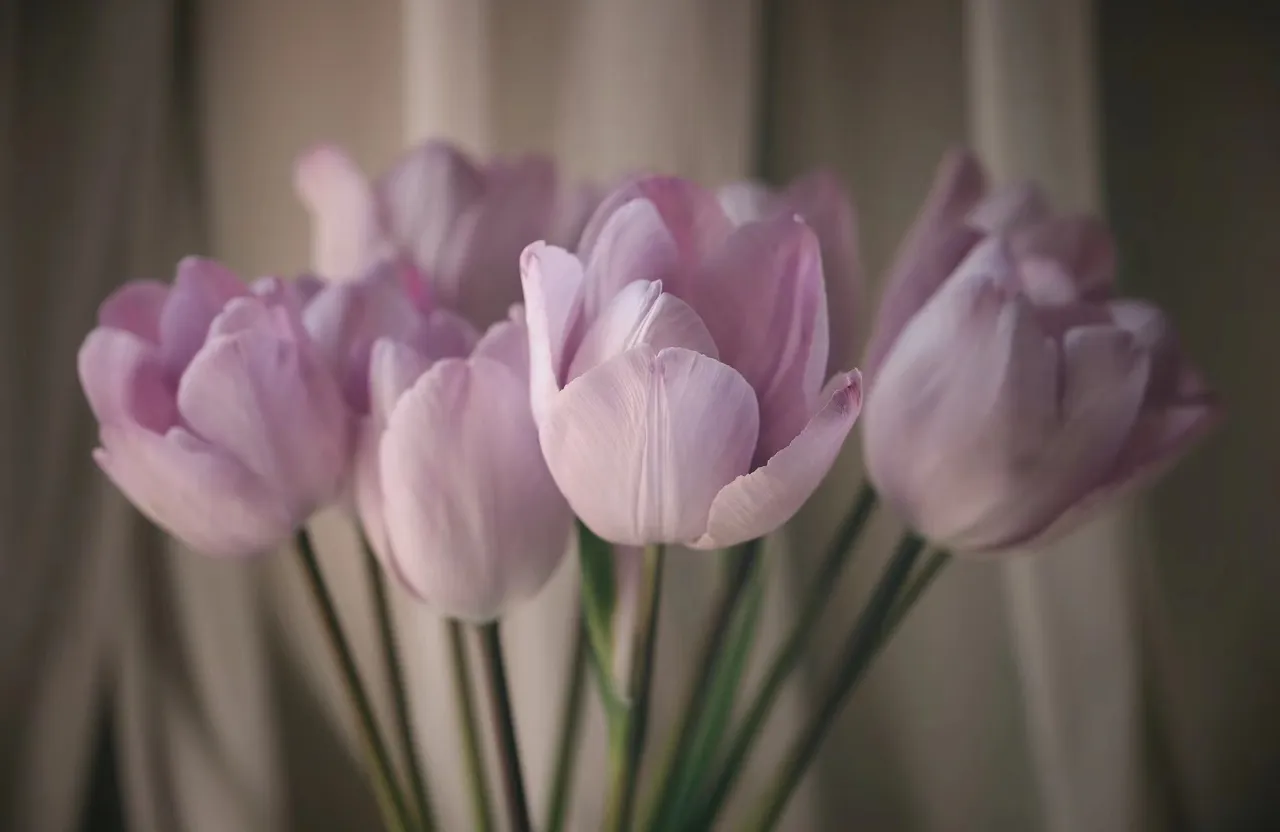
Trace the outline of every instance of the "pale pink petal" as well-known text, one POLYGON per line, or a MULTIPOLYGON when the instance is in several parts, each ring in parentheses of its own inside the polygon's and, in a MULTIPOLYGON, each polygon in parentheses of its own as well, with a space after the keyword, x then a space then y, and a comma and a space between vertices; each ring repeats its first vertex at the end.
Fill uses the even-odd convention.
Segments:
POLYGON ((856 213, 848 194, 837 176, 827 171, 817 171, 793 181, 781 198, 788 208, 801 216, 816 234, 820 243, 826 302, 830 323, 828 363, 817 369, 823 378, 850 364, 862 345, 865 309, 865 278, 860 255, 856 213))
POLYGON ((93 455, 100 467, 142 513, 166 531, 198 551, 217 556, 241 556, 264 552, 286 540, 298 520, 282 502, 254 475, 232 459, 177 426, 164 435, 132 427, 103 427, 102 446, 93 455))
POLYGON ((294 179, 295 190, 312 218, 312 268, 329 281, 355 279, 387 253, 374 192, 364 173, 341 149, 331 145, 321 145, 303 154, 295 164, 294 179))
POLYGON ((828 400, 793 441, 775 455, 763 466, 734 480, 722 489, 711 505, 707 532, 691 546, 701 549, 723 548, 768 534, 789 520, 816 490, 833 464, 861 410, 861 376, 855 371, 835 377, 828 400))
POLYGON ((445 616, 485 622, 501 615, 509 606, 535 594, 551 576, 566 552, 572 518, 543 461, 524 386, 505 366, 482 358, 468 362, 448 358, 434 365, 402 398, 392 414, 380 450, 385 514, 393 558, 409 588, 445 616))
POLYGON ((567 377, 570 381, 620 353, 637 346, 646 345, 658 351, 668 347, 683 347, 718 359, 717 347, 705 325, 691 307, 674 296, 663 292, 661 283, 638 280, 623 288, 589 329, 572 360, 567 377))
POLYGON ((605 225, 586 265, 586 279, 583 292, 583 317, 588 326, 597 318, 622 288, 636 281, 655 281, 672 277, 678 263, 676 244, 653 203, 641 198, 624 205, 614 212, 605 225))
POLYGON ((975 528, 953 543, 963 551, 1003 550, 1041 534, 1074 506, 1087 499, 1116 464, 1136 424, 1149 377, 1150 359, 1127 332, 1111 327, 1088 327, 1070 331, 1064 340, 1061 420, 1019 481, 1015 496, 998 516, 989 518, 984 528, 975 528))
POLYGON ((983 235, 965 223, 966 217, 982 198, 986 189, 985 177, 976 159, 965 151, 952 151, 944 157, 924 204, 900 246, 886 277, 883 292, 862 367, 868 386, 873 386, 881 364, 905 325, 927 302, 983 235))
POLYGON ((784 216, 768 221, 747 224, 736 230, 726 243, 685 288, 683 296, 701 316, 719 348, 721 360, 738 370, 754 388, 760 405, 761 433, 756 463, 762 463, 787 444, 802 430, 816 406, 827 361, 827 321, 819 244, 811 229, 794 217, 784 216))
POLYGON ((506 320, 493 324, 479 340, 471 354, 474 358, 487 358, 507 366, 524 384, 528 385, 529 369, 529 340, 523 307, 517 305, 510 310, 510 317, 506 320))
POLYGON ((755 181, 739 181, 720 187, 716 193, 720 206, 732 224, 738 226, 749 222, 762 220, 770 217, 774 213, 778 201, 776 196, 765 184, 755 181))
POLYGON ((375 342, 371 350, 369 376, 370 387, 371 415, 379 430, 384 426, 400 397, 430 368, 433 360, 410 346, 394 340, 384 338, 375 342))
POLYGON ((568 339, 578 323, 581 314, 583 270, 578 258, 561 249, 541 243, 535 243, 527 248, 521 256, 521 270, 529 343, 531 401, 535 418, 540 422, 550 397, 561 387, 570 357, 567 353, 568 339))
POLYGON ((758 409, 750 385, 733 368, 692 350, 671 348, 660 351, 640 346, 622 354, 579 377, 554 397, 541 430, 542 447, 555 480, 578 516, 600 537, 620 544, 683 543, 699 539, 706 530, 708 510, 722 487, 749 469, 759 430, 758 409))
POLYGON ((350 416, 334 376, 310 345, 282 336, 278 326, 265 322, 227 335, 213 337, 192 362, 179 387, 177 398, 180 413, 195 433, 231 454, 292 506, 301 520, 339 495, 350 459, 352 434, 350 416))
POLYGON ((593 255, 607 222, 617 210, 637 198, 646 199, 654 204, 675 241, 682 263, 691 265, 700 261, 723 242, 733 227, 720 205, 714 193, 684 179, 668 176, 642 176, 625 183, 611 192, 604 198, 584 230, 579 248, 580 256, 588 262, 593 255))
POLYGON ((157 281, 145 280, 135 280, 127 283, 116 290, 100 305, 98 312, 98 326, 120 329, 130 332, 147 341, 158 344, 160 340, 159 319, 170 290, 168 286, 157 281))
POLYGON ((519 264, 522 250, 530 244, 545 238, 553 216, 556 191, 555 170, 548 159, 529 157, 489 169, 485 197, 463 214, 449 236, 438 269, 432 274, 440 303, 456 310, 478 326, 484 327, 505 317, 510 306, 520 300, 519 264))
POLYGON ((163 433, 178 422, 174 391, 154 343, 124 329, 96 328, 89 333, 78 354, 78 371, 81 383, 96 419, 103 425, 133 425, 157 433, 163 433))
MULTIPOLYGON (((1044 270, 1051 267, 1068 278, 1073 291, 1069 300, 1099 300, 1109 292, 1115 275, 1116 257, 1113 239, 1106 225, 1099 218, 1088 216, 1064 216, 1052 218, 1014 234, 1011 239, 1011 245, 1024 270, 1044 270)), ((1033 302, 1043 302, 1032 293, 1033 302)))
POLYGON ((362 418, 358 429, 356 449, 352 472, 352 489, 355 508, 365 535, 375 555, 385 569, 394 570, 386 524, 381 483, 380 446, 384 426, 376 416, 362 418))
POLYGON ((384 214, 386 226, 399 246, 410 253, 415 263, 429 272, 437 270, 450 232, 461 215, 479 201, 485 192, 484 175, 460 149, 440 140, 428 140, 404 155, 378 182, 376 188, 384 214))
POLYGON ((232 299, 248 295, 248 289, 236 275, 217 262, 203 258, 187 257, 178 264, 175 282, 164 305, 159 321, 160 338, 165 363, 175 380, 203 344, 212 322, 232 299))

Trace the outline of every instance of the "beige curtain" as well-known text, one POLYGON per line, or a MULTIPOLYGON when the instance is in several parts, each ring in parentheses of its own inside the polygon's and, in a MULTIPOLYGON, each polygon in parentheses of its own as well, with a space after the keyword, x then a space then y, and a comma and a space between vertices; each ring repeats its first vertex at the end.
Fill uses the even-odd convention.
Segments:
MULTIPOLYGON (((125 277, 165 273, 178 253, 201 246, 248 274, 294 271, 306 255, 306 220, 290 191, 291 158, 314 140, 337 140, 373 170, 425 135, 448 135, 478 152, 552 151, 575 176, 605 179, 640 167, 672 171, 714 183, 754 174, 778 181, 818 164, 835 167, 857 195, 864 258, 873 276, 886 264, 945 146, 963 140, 979 149, 997 179, 1036 176, 1064 206, 1107 211, 1122 237, 1125 282, 1167 305, 1233 408, 1230 426, 1150 497, 1101 519, 1035 561, 953 566, 884 656, 835 729, 786 818, 787 829, 1017 830, 1260 829, 1280 824, 1272 783, 1280 765, 1280 738, 1270 726, 1280 672, 1270 588, 1279 584, 1280 400, 1257 373, 1274 372, 1277 189, 1280 171, 1280 31, 1255 6, 1182 3, 1091 4, 1088 0, 898 0, 887 4, 823 0, 467 0, 209 0, 188 6, 171 0, 30 3, 0 7, 0 168, 3 193, 0 376, 0 460, 6 469, 0 561, 0 829, 74 830, 98 715, 110 713, 130 827, 144 830, 365 829, 375 822, 339 687, 291 558, 283 554, 252 566, 215 563, 156 544, 86 460, 92 431, 73 379, 74 351, 99 299, 125 277)), ((543 808, 577 576, 571 563, 505 630, 535 813, 543 808)), ((396 597, 420 738, 446 829, 469 829, 439 626, 430 614, 396 597)), ((740 812, 799 723, 887 546, 899 529, 887 513, 879 518, 806 667, 772 722, 734 809, 740 812)), ((772 583, 761 654, 783 633, 804 580, 860 475, 853 441, 836 473, 770 551, 772 583)), ((670 725, 716 570, 693 554, 672 561, 660 638, 655 746, 670 725)), ((323 558, 369 678, 381 680, 364 577, 348 521, 335 511, 316 521, 323 558)), ((603 727, 592 713, 572 828, 595 829, 602 809, 603 727)))

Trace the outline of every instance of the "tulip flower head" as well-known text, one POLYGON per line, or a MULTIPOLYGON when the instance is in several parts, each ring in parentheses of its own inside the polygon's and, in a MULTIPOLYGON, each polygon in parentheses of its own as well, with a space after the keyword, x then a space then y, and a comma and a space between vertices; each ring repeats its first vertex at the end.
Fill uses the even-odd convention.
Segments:
POLYGON ((1115 258, 1109 232, 1097 219, 1052 214, 1038 191, 1026 185, 988 194, 981 168, 968 153, 949 156, 890 274, 866 361, 869 389, 863 429, 866 463, 871 480, 912 526, 931 539, 962 552, 995 551, 1044 540, 1078 523, 1090 510, 1160 470, 1214 423, 1218 408, 1199 375, 1182 354, 1164 313, 1145 301, 1115 298, 1112 293, 1115 258))
POLYGON ((713 549, 761 536, 788 520, 815 489, 832 464, 861 407, 861 384, 858 372, 839 373, 823 386, 828 350, 828 324, 818 240, 796 216, 782 216, 734 227, 712 194, 678 178, 650 177, 632 181, 607 197, 586 228, 578 256, 544 243, 527 248, 521 262, 528 319, 532 405, 548 467, 575 512, 597 535, 619 544, 675 543, 713 549))
POLYGON ((475 621, 490 621, 546 584, 566 552, 572 517, 542 458, 529 403, 527 339, 520 307, 480 336, 470 324, 448 310, 425 308, 414 301, 413 272, 405 274, 401 264, 387 261, 353 282, 329 285, 307 306, 306 319, 335 368, 344 368, 347 396, 361 417, 353 483, 355 506, 376 555, 410 592, 446 616, 475 621))
POLYGON ((79 378, 100 427, 101 447, 93 454, 100 467, 146 516, 191 547, 212 555, 247 555, 273 548, 340 492, 351 460, 352 422, 338 385, 301 323, 297 308, 283 293, 255 295, 233 274, 214 262, 189 257, 179 264, 173 286, 141 280, 124 285, 101 305, 98 325, 87 337, 78 355, 79 378))
POLYGON ((519 299, 518 262, 521 249, 535 240, 547 239, 572 247, 596 201, 593 189, 562 184, 550 159, 535 156, 477 164, 449 143, 430 140, 406 153, 386 173, 371 182, 345 153, 332 145, 321 145, 302 155, 295 166, 295 188, 312 217, 313 269, 326 280, 352 280, 387 259, 400 259, 424 273, 434 305, 454 310, 481 328, 505 318, 508 308, 519 299))

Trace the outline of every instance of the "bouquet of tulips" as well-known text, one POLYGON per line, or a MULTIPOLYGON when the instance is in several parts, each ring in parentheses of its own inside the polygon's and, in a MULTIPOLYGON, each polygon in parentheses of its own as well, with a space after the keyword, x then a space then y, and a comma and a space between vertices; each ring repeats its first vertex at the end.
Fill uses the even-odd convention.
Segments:
POLYGON ((754 830, 772 829, 831 723, 878 652, 952 555, 962 558, 1036 546, 1161 469, 1217 421, 1217 406, 1157 307, 1112 295, 1115 258, 1109 231, 1094 218, 1055 214, 1032 185, 992 190, 970 153, 949 153, 889 273, 858 372, 846 363, 856 348, 861 279, 852 207, 832 176, 815 173, 778 192, 750 182, 709 190, 674 176, 636 176, 607 191, 565 184, 545 158, 476 163, 443 142, 426 142, 372 182, 339 149, 321 146, 299 159, 295 186, 314 223, 310 272, 248 283, 211 260, 182 260, 172 283, 132 281, 107 298, 79 354, 80 381, 100 427, 99 467, 150 520, 195 549, 220 558, 264 553, 293 540, 357 716, 387 830, 410 832, 437 828, 423 770, 414 749, 382 580, 393 581, 448 620, 477 828, 490 828, 492 808, 463 638, 473 631, 480 644, 505 814, 513 830, 532 830, 498 629, 505 613, 539 592, 567 555, 580 560, 581 619, 549 814, 540 829, 563 829, 586 676, 606 707, 611 762, 605 829, 704 830, 716 824, 779 692, 798 663, 867 520, 881 500, 907 524, 818 701, 751 818, 754 830), (761 541, 797 513, 830 470, 860 414, 867 485, 855 494, 795 620, 756 690, 740 690, 765 582, 761 541), (723 553, 727 565, 677 727, 658 764, 651 794, 636 794, 646 731, 663 569, 668 546, 723 553), (372 709, 305 527, 313 513, 336 502, 348 506, 362 529, 406 752, 399 771, 372 709))

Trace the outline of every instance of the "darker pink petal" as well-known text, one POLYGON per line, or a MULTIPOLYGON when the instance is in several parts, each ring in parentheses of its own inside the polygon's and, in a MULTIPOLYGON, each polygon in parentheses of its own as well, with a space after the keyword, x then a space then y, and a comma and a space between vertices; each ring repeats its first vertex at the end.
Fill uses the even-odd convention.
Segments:
POLYGON ((720 245, 732 230, 732 226, 714 194, 685 179, 666 176, 642 176, 617 188, 604 198, 584 230, 578 252, 583 260, 589 262, 611 216, 624 205, 638 198, 648 200, 654 204, 675 241, 682 263, 695 264, 720 245))
POLYGON ((248 295, 248 289, 235 274, 217 262, 203 258, 187 257, 178 264, 176 278, 162 311, 159 326, 164 362, 175 379, 185 368, 204 342, 210 326, 214 319, 232 299, 248 295))
POLYGON ((99 307, 98 316, 99 326, 128 331, 147 341, 158 344, 160 340, 160 316, 170 291, 168 286, 157 281, 139 280, 127 283, 111 294, 99 307))
POLYGON ((120 329, 100 328, 91 331, 78 353, 78 370, 82 386, 96 418, 101 425, 132 426, 161 434, 178 422, 174 391, 155 345, 130 332, 120 329))

